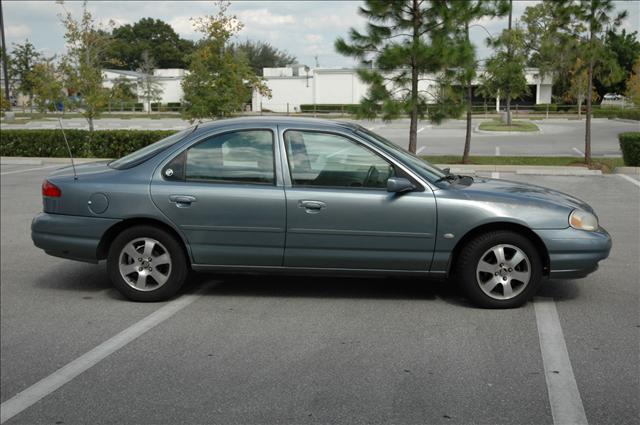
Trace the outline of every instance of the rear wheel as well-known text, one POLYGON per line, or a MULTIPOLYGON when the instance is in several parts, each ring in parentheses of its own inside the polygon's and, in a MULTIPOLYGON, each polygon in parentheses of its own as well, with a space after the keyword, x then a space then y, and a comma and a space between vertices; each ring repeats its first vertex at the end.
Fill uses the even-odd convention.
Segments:
POLYGON ((530 240, 522 235, 511 231, 496 231, 481 235, 469 242, 461 251, 455 272, 455 277, 462 287, 469 299, 479 306, 487 308, 511 308, 520 306, 533 297, 539 289, 542 281, 543 264, 536 248, 530 240))
POLYGON ((187 261, 180 244, 173 236, 162 230, 151 226, 136 226, 125 230, 116 237, 110 247, 107 262, 107 267, 110 279, 115 287, 128 299, 136 301, 163 301, 176 294, 184 283, 188 272, 187 261))

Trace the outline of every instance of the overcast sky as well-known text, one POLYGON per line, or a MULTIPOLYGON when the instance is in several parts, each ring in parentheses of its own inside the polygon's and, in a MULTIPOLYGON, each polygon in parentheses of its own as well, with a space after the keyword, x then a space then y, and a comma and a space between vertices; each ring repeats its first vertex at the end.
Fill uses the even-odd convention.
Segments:
MULTIPOLYGON (((345 36, 350 27, 363 28, 364 20, 358 14, 359 1, 232 1, 230 11, 246 25, 237 38, 265 41, 296 56, 299 62, 314 67, 316 54, 321 67, 349 67, 354 65, 353 61, 336 53, 332 45, 338 36, 345 36)), ((22 43, 27 38, 47 56, 64 52, 63 28, 58 15, 62 12, 62 6, 52 1, 29 1, 3 0, 5 32, 9 51, 14 43, 22 43)), ((118 25, 135 22, 144 17, 150 17, 166 21, 184 38, 196 40, 200 36, 193 31, 189 18, 213 13, 217 10, 213 1, 89 1, 89 8, 97 20, 104 22, 113 21, 118 25)), ((629 16, 623 26, 628 32, 637 30, 640 22, 640 1, 615 1, 618 10, 628 9, 629 16)), ((489 54, 484 44, 487 35, 481 27, 473 27, 471 35, 478 48, 481 59, 489 54)), ((493 34, 499 33, 506 25, 506 18, 481 23, 493 34)), ((538 2, 514 0, 514 19, 518 18, 527 6, 538 2)), ((67 1, 64 6, 69 10, 78 13, 82 2, 67 1)))

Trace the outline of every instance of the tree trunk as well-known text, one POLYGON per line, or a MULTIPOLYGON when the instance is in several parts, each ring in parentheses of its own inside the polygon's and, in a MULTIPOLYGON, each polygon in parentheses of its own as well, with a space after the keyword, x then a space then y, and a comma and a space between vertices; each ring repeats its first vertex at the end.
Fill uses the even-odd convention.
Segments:
POLYGON ((591 94, 593 89, 593 69, 594 67, 593 58, 589 58, 588 81, 588 87, 586 101, 586 117, 585 140, 585 163, 590 165, 591 161, 591 124, 592 102, 591 94))
POLYGON ((94 121, 92 116, 91 116, 87 118, 87 119, 89 126, 89 131, 92 132, 94 131, 94 121))
POLYGON ((578 120, 581 120, 582 116, 581 111, 582 99, 581 96, 578 100, 578 120))
POLYGON ((507 125, 510 126, 512 125, 511 106, 510 108, 511 102, 510 91, 506 91, 506 111, 507 125))
MULTIPOLYGON (((511 101, 511 97, 510 82, 507 88, 506 93, 506 111, 507 125, 510 126, 512 125, 511 108, 510 110, 511 101)), ((509 36, 508 55, 510 59, 512 52, 511 50, 512 36, 511 32, 512 28, 512 13, 513 9, 512 0, 509 0, 509 13, 508 26, 509 36)))
MULTIPOLYGON (((415 49, 412 53, 411 64, 412 71, 411 90, 410 130, 409 141, 409 151, 416 154, 417 144, 418 105, 418 85, 419 75, 417 67, 416 54, 415 49)), ((413 47, 417 46, 419 39, 420 23, 419 4, 418 0, 413 0, 413 32, 412 36, 413 40, 413 47)))
POLYGON ((464 151, 462 160, 463 164, 467 164, 469 161, 470 148, 471 140, 472 118, 472 90, 471 81, 469 81, 467 88, 467 103, 466 126, 466 131, 464 151))

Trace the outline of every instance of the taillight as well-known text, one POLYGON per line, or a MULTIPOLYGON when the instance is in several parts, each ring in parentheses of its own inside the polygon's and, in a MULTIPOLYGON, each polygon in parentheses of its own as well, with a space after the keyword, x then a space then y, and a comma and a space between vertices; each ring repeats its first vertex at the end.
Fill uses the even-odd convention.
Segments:
POLYGON ((42 186, 42 196, 47 197, 61 197, 61 192, 60 188, 55 185, 47 180, 44 180, 42 186))

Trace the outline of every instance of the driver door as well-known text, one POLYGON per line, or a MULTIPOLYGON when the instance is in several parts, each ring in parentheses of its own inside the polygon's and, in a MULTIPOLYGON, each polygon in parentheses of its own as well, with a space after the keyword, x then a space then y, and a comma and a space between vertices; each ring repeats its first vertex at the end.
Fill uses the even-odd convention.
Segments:
POLYGON ((397 167, 361 142, 350 136, 334 133, 292 129, 284 132, 283 140, 285 147, 290 183, 285 188, 287 203, 287 233, 285 246, 284 265, 290 267, 348 269, 428 271, 433 254, 436 223, 436 210, 434 197, 429 188, 402 194, 386 192, 386 180, 400 172, 397 167))

